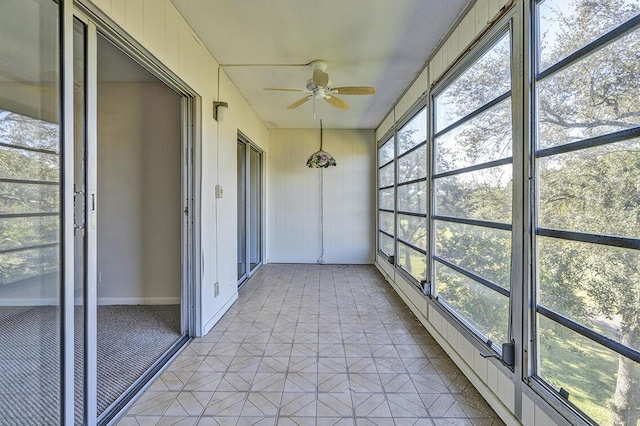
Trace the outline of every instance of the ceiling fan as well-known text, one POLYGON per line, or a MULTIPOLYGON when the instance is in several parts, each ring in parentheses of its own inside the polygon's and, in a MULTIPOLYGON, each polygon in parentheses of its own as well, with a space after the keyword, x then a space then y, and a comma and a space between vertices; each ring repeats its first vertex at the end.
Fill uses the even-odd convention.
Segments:
POLYGON ((328 75, 325 71, 327 67, 327 62, 322 60, 315 60, 308 65, 314 69, 312 78, 308 80, 305 89, 273 88, 265 88, 265 90, 302 92, 308 94, 299 100, 288 106, 287 109, 293 109, 298 107, 312 99, 324 99, 327 103, 336 108, 343 110, 349 109, 349 105, 335 94, 346 95, 371 95, 375 94, 375 88, 367 86, 355 86, 333 87, 328 75))

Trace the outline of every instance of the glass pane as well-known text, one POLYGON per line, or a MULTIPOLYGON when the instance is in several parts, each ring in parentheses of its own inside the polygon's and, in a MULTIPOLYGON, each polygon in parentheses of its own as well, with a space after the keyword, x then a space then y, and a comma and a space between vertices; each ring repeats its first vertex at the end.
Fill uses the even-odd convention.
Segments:
POLYGON ((412 184, 398 186, 398 210, 404 212, 426 214, 427 212, 427 199, 426 180, 412 184))
POLYGON ((379 208, 389 210, 394 210, 394 196, 395 192, 394 188, 388 188, 390 189, 379 190, 379 208))
POLYGON ((42 213, 57 213, 59 210, 59 185, 28 184, 0 182, 0 194, 4 194, 0 199, 0 214, 19 214, 42 213))
POLYGON ((640 273, 638 266, 640 259, 640 251, 551 238, 538 237, 539 303, 610 338, 640 351, 640 341, 636 339, 625 339, 625 333, 637 319, 636 315, 640 307, 638 296, 640 292, 640 273))
POLYGON ((434 261, 436 288, 437 294, 442 301, 463 318, 482 335, 488 338, 498 345, 508 341, 509 307, 509 298, 502 295, 472 280, 441 264, 434 261))
POLYGON ((58 243, 60 238, 59 233, 59 218, 57 215, 50 217, 25 217, 9 218, 0 220, 0 235, 3 235, 0 239, 0 251, 43 244, 58 243))
POLYGON ((434 180, 435 200, 435 215, 491 221, 501 223, 511 223, 512 199, 512 178, 511 165, 505 165, 451 176, 434 180))
MULTIPOLYGON (((60 218, 57 214, 51 217, 0 217, 0 299, 3 305, 0 320, 0 386, 3 390, 0 407, 0 424, 58 425, 62 423, 60 405, 61 358, 60 353, 60 245, 8 252, 1 251, 47 242, 59 244, 60 218)), ((3 0, 0 16, 0 144, 51 150, 53 155, 8 148, 0 148, 0 179, 31 179, 52 181, 52 185, 25 185, 5 182, 0 185, 0 214, 27 214, 37 212, 59 212, 60 172, 60 158, 54 154, 60 151, 59 94, 59 2, 47 0, 3 0)))
POLYGON ((435 139, 435 173, 441 173, 501 159, 512 156, 512 122, 511 97, 448 132, 435 139))
POLYGON ((640 228, 637 223, 640 216, 640 199, 638 195, 638 182, 640 182, 640 138, 618 143, 538 159, 539 185, 539 223, 540 227, 640 238, 640 228))
POLYGON ((439 257, 506 289, 510 289, 511 251, 511 232, 507 231, 470 225, 454 223, 443 221, 435 221, 435 239, 436 245, 435 254, 439 257))
POLYGON ((398 156, 426 140, 426 125, 427 121, 426 114, 426 109, 423 109, 398 131, 398 156))
POLYGON ((423 254, 399 242, 398 243, 398 255, 396 264, 419 281, 426 280, 426 256, 423 254))
POLYGON ((392 186, 394 183, 394 162, 384 167, 379 170, 379 187, 383 187, 392 186))
POLYGON ((395 139, 391 138, 381 146, 378 150, 378 166, 385 164, 394 159, 394 140, 395 139))
POLYGON ((246 229, 246 144, 238 142, 237 149, 237 183, 238 187, 237 196, 237 204, 238 208, 237 215, 237 222, 238 226, 237 231, 238 244, 237 251, 237 278, 239 279, 247 273, 246 266, 246 244, 247 240, 246 229))
POLYGON ((394 253, 394 239, 384 234, 380 233, 379 234, 379 246, 380 250, 388 256, 392 256, 394 253))
POLYGON ((620 383, 620 398, 629 398, 638 389, 633 385, 625 385, 629 379, 640 376, 640 364, 620 356, 616 353, 538 314, 539 354, 539 375, 556 389, 562 387, 569 392, 569 400, 600 424, 604 425, 621 424, 632 424, 627 422, 613 422, 612 402, 618 385, 620 383))
POLYGON ((411 153, 397 159, 398 167, 398 183, 401 183, 417 179, 426 177, 427 175, 426 144, 411 153))
POLYGON ((556 63, 640 13, 640 2, 635 0, 597 1, 582 1, 570 2, 566 0, 546 0, 538 4, 540 28, 539 34, 540 70, 543 70, 556 63))
POLYGON ((252 148, 250 149, 250 182, 249 186, 251 211, 249 212, 250 218, 250 257, 249 261, 250 265, 250 270, 253 270, 256 266, 262 262, 262 199, 261 195, 262 191, 262 172, 261 153, 252 148))
MULTIPOLYGON (((0 143, 18 147, 22 147, 48 151, 55 156, 58 152, 59 136, 59 124, 55 121, 50 122, 40 118, 44 115, 49 116, 54 115, 58 112, 47 109, 36 111, 36 106, 19 105, 23 108, 10 109, 14 106, 0 101, 0 143)), ((53 97, 57 95, 58 88, 50 81, 46 81, 46 92, 38 94, 45 104, 54 101, 53 97)), ((25 154, 26 168, 58 173, 56 166, 47 167, 48 162, 41 166, 29 160, 31 154, 25 154)), ((31 90, 26 87, 21 87, 18 83, 15 87, 19 90, 31 90)), ((7 165, 11 163, 7 162, 3 163, 7 165)), ((38 155, 32 151, 33 155, 38 155)))
MULTIPOLYGON (((12 284, 31 279, 32 282, 22 284, 26 287, 30 284, 42 284, 57 280, 57 275, 59 268, 59 246, 53 247, 37 248, 5 253, 0 253, 0 285, 12 284), (45 274, 56 274, 54 275, 45 276, 45 274)), ((0 412, 0 417, 5 413, 0 412)))
POLYGON ((402 215, 398 214, 398 238, 419 248, 426 250, 427 238, 426 218, 412 216, 402 215))
POLYGON ((538 82, 539 110, 539 147, 544 148, 602 135, 640 125, 640 105, 637 100, 640 96, 640 79, 637 74, 640 67, 640 57, 637 53, 640 42, 640 29, 593 53, 579 62, 538 82))
POLYGON ((384 212, 380 211, 379 214, 379 229, 391 235, 395 235, 394 217, 393 213, 384 212))
MULTIPOLYGON (((86 188, 85 178, 85 153, 84 149, 86 140, 85 70, 85 53, 86 49, 85 40, 85 26, 81 21, 74 19, 73 45, 74 69, 73 77, 74 81, 74 180, 76 188, 86 188)), ((85 250, 86 236, 83 228, 74 231, 74 296, 75 300, 74 313, 74 347, 77 354, 85 354, 84 329, 85 325, 84 310, 84 297, 87 286, 85 279, 85 250)), ((88 424, 83 420, 84 408, 84 390, 83 386, 84 382, 84 356, 74 356, 75 371, 74 378, 78 383, 74 387, 75 394, 74 403, 74 424, 79 425, 88 424)), ((84 208, 82 204, 84 200, 81 196, 76 204, 74 213, 78 221, 84 222, 84 208)))
MULTIPOLYGON (((57 154, 43 153, 23 150, 19 149, 0 146, 0 178, 56 182, 59 182, 59 159, 57 154)), ((2 131, 2 119, 0 119, 0 134, 2 131)), ((0 112, 0 117, 5 113, 0 112)), ((38 121, 30 119, 27 121, 38 121)))
POLYGON ((441 93, 435 100, 436 117, 435 132, 438 132, 494 99, 510 90, 511 86, 510 67, 510 33, 505 33, 490 49, 441 93))

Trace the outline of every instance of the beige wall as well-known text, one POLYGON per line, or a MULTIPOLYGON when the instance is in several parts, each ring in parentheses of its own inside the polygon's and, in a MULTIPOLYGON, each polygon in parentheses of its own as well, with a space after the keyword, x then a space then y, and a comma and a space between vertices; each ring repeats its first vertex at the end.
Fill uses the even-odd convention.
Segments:
POLYGON ((162 83, 99 83, 98 91, 98 270, 101 280, 98 285, 99 303, 179 303, 180 292, 181 238, 181 168, 180 97, 162 83))
POLYGON ((375 221, 375 172, 374 161, 375 151, 374 132, 369 130, 324 130, 324 149, 335 157, 338 165, 327 169, 311 169, 306 166, 307 158, 320 147, 319 129, 274 129, 269 131, 269 153, 267 163, 267 174, 269 178, 267 212, 268 220, 267 261, 273 263, 299 262, 304 263, 315 263, 321 255, 321 238, 324 238, 324 263, 370 263, 374 261, 375 243, 374 237, 375 221), (324 233, 321 232, 321 172, 324 176, 324 207, 323 211, 324 233))

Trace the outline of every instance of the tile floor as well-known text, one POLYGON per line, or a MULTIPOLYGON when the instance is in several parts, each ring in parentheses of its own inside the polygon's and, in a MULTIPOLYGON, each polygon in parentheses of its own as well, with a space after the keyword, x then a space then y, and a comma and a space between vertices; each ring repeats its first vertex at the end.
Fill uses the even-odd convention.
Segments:
POLYGON ((369 265, 264 265, 240 291, 239 299, 207 336, 194 340, 128 411, 118 424, 122 426, 135 425, 392 425, 498 425, 503 423, 422 326, 376 269, 369 265))

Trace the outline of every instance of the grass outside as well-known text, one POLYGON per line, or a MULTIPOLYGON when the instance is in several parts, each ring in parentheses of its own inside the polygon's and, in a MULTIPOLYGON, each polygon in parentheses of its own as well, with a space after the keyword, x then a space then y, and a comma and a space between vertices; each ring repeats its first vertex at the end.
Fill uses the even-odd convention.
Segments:
POLYGON ((618 360, 618 355, 603 347, 558 325, 552 325, 548 323, 540 326, 540 344, 541 374, 544 379, 557 389, 563 388, 569 392, 569 401, 602 425, 612 425, 611 414, 608 404, 615 392, 617 378, 618 360))
POLYGON ((426 256, 412 250, 407 250, 399 249, 399 255, 397 264, 403 268, 404 270, 408 272, 419 281, 426 279, 426 256), (410 252, 408 258, 406 251, 410 252))

